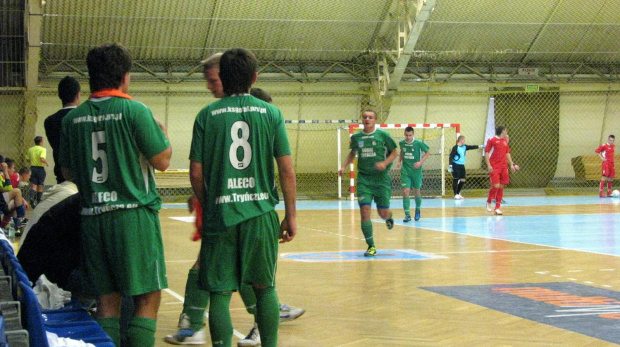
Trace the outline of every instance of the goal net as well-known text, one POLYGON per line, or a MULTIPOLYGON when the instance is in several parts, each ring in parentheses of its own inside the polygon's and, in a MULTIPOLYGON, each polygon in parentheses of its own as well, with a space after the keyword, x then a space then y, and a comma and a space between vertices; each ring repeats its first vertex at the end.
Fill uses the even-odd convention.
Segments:
MULTIPOLYGON (((375 128, 380 128, 388 132, 397 143, 404 139, 404 131, 406 127, 414 127, 414 137, 425 142, 429 147, 430 155, 423 165, 423 181, 421 189, 422 196, 435 198, 444 196, 446 191, 446 185, 451 186, 451 182, 446 181, 452 177, 446 177, 449 160, 448 156, 460 132, 460 124, 377 124, 375 128)), ((339 198, 348 197, 352 200, 355 199, 355 167, 357 163, 357 157, 350 167, 350 175, 348 180, 345 173, 339 181, 339 198)), ((363 124, 352 124, 345 130, 349 133, 341 134, 345 131, 339 132, 338 156, 341 163, 349 152, 349 142, 348 137, 363 128, 363 124)), ((400 184, 400 171, 397 167, 397 157, 389 172, 392 184, 392 197, 402 196, 402 190, 400 184)))

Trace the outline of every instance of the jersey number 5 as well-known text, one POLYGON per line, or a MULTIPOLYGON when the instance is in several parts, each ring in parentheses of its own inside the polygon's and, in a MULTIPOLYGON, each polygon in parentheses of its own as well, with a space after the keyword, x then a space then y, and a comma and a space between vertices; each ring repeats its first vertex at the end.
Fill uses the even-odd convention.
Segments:
POLYGON ((249 125, 243 121, 236 121, 231 127, 231 133, 232 143, 229 152, 229 157, 231 164, 235 169, 242 170, 249 166, 252 158, 252 149, 250 144, 248 141, 250 133, 249 125), (239 149, 241 149, 241 159, 239 159, 239 149))
POLYGON ((99 145, 104 145, 106 142, 105 131, 97 131, 93 132, 91 137, 92 159, 96 162, 101 161, 101 169, 98 173, 97 165, 93 168, 92 181, 96 183, 103 183, 107 181, 108 175, 108 167, 107 156, 105 150, 99 148, 99 145))

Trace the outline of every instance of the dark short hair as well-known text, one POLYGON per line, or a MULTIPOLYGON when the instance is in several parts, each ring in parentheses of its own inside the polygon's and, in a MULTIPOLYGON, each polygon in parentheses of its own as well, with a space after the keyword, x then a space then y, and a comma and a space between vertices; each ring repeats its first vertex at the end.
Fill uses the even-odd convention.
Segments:
POLYGON ((19 171, 19 175, 22 175, 27 174, 31 172, 30 168, 26 167, 22 167, 19 171))
POLYGON ((615 141, 615 137, 613 134, 608 136, 610 137, 608 138, 613 138, 615 141))
POLYGON ((15 164, 15 160, 11 158, 7 157, 6 156, 5 161, 8 167, 10 167, 15 164))
POLYGON ((76 78, 70 76, 66 76, 59 82, 58 87, 58 96, 62 102, 63 105, 71 103, 77 98, 78 94, 81 90, 80 84, 76 78))
POLYGON ((405 128, 405 132, 414 132, 414 128, 410 126, 408 126, 405 128))
POLYGON ((89 74, 89 84, 92 93, 103 89, 118 89, 122 82, 123 76, 131 70, 133 60, 129 51, 119 43, 108 43, 101 46, 95 47, 88 52, 87 59, 87 63, 89 74))
POLYGON ((504 126, 497 126, 495 132, 495 133, 497 136, 501 135, 501 133, 507 128, 504 126))
POLYGON ((41 136, 35 136, 34 141, 35 145, 39 145, 43 140, 43 137, 41 136))
POLYGON ((220 60, 219 73, 220 79, 222 83, 224 93, 227 95, 242 94, 247 93, 251 87, 258 63, 256 58, 251 52, 241 48, 235 48, 227 51, 223 54, 220 60))
POLYGON ((270 103, 272 102, 272 98, 270 94, 266 91, 260 88, 253 87, 250 92, 251 95, 266 102, 270 103))

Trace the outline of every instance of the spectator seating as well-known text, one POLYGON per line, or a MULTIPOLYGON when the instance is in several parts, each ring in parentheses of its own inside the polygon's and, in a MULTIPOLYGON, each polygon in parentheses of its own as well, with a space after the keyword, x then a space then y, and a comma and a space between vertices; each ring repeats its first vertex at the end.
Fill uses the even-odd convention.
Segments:
POLYGON ((49 347, 46 331, 52 332, 62 337, 85 341, 99 347, 114 347, 114 343, 82 305, 74 299, 62 309, 52 310, 42 310, 26 274, 16 258, 12 247, 6 239, 0 239, 0 347, 8 346, 15 347, 27 346, 38 347, 49 347))

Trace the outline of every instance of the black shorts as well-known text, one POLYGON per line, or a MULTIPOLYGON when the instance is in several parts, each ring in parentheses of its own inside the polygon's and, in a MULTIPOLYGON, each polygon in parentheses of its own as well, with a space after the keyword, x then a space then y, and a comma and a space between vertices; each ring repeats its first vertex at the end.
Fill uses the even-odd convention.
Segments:
POLYGON ((37 185, 44 185, 45 180, 46 176, 46 172, 44 167, 36 166, 31 166, 31 172, 30 183, 37 185))
POLYGON ((465 179, 466 177, 466 170, 464 165, 456 164, 453 163, 452 166, 453 173, 452 174, 454 179, 465 179))

